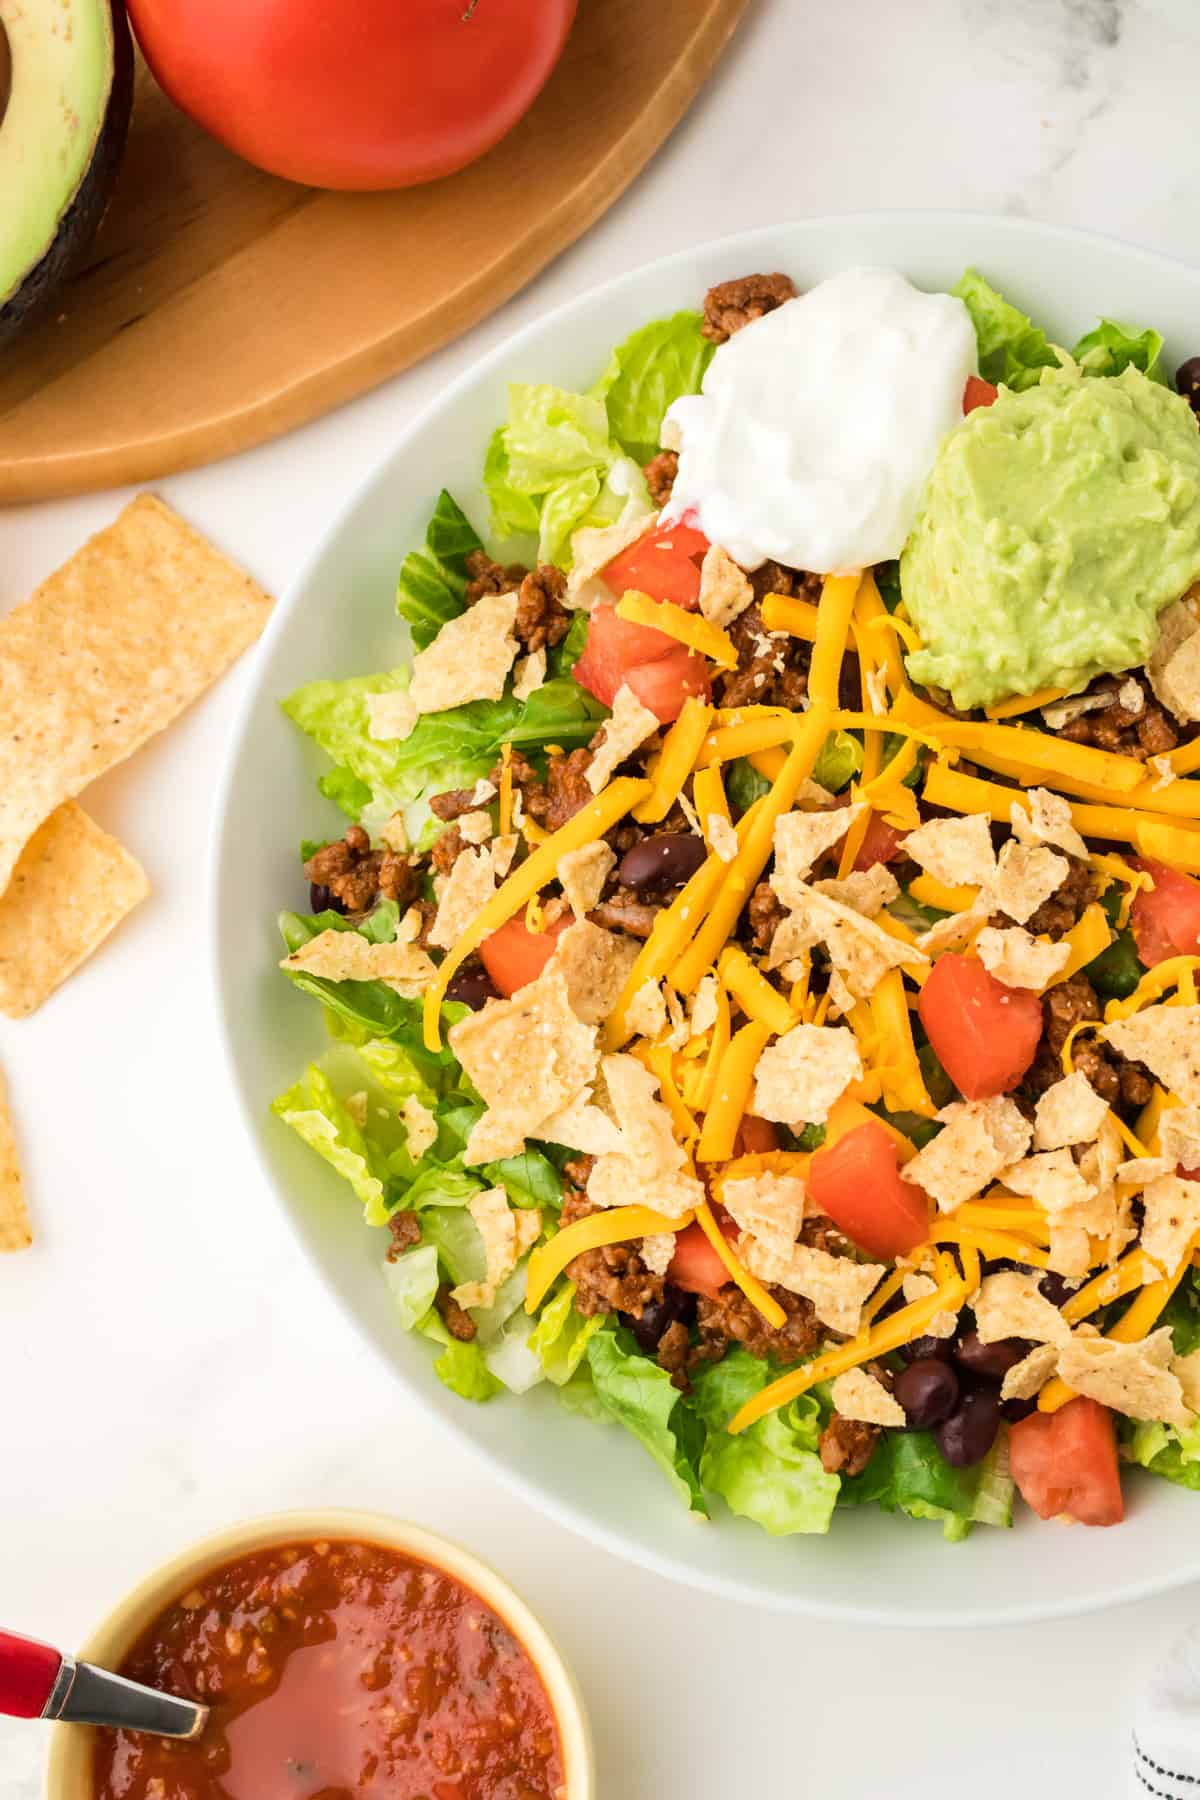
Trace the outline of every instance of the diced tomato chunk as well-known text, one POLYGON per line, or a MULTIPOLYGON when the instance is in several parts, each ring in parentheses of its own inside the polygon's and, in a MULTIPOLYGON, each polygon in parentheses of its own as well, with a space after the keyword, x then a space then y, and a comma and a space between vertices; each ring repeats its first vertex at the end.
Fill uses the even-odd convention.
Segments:
POLYGON ((963 395, 963 412, 967 414, 980 407, 991 406, 998 397, 998 388, 981 377, 973 375, 968 377, 963 395))
POLYGON ((928 1199, 918 1187, 901 1179, 897 1143, 880 1122, 872 1121, 856 1126, 831 1145, 815 1151, 809 1167, 807 1187, 813 1202, 855 1245, 872 1256, 889 1259, 909 1254, 929 1237, 930 1223, 928 1199))
POLYGON ((761 1154, 778 1149, 780 1141, 777 1128, 772 1122, 750 1114, 744 1114, 734 1139, 734 1156, 761 1154))
POLYGON ((853 864, 854 869, 860 871, 867 870, 878 864, 887 864, 900 854, 900 845, 906 833, 888 824, 880 813, 871 812, 864 837, 853 864))
POLYGON ((707 537, 693 526, 680 522, 669 527, 655 526, 616 557, 601 570, 602 578, 618 598, 630 590, 642 592, 659 601, 668 601, 690 610, 698 606, 700 586, 700 563, 709 547, 707 537))
MULTIPOLYGON (((699 1223, 693 1223, 676 1236, 674 1253, 667 1272, 668 1282, 689 1292, 714 1297, 731 1279, 717 1252, 712 1246, 699 1223)), ((731 1236, 732 1228, 729 1218, 717 1209, 713 1211, 726 1237, 731 1236)))
POLYGON ((508 998, 542 974, 554 950, 559 936, 573 921, 573 915, 567 914, 548 925, 543 932, 530 932, 521 913, 506 922, 482 941, 479 951, 480 957, 493 984, 502 995, 508 998))
POLYGON ((978 959, 951 953, 940 956, 920 992, 919 1015, 937 1058, 966 1099, 981 1099, 1008 1092, 1018 1084, 1033 1061, 1043 1030, 1041 1002, 1033 991, 1011 988, 997 980, 978 959))
POLYGON ((1138 890, 1131 912, 1131 924, 1140 960, 1149 968, 1175 956, 1200 954, 1200 882, 1158 861, 1142 860, 1132 865, 1151 874, 1155 884, 1152 891, 1138 890))
POLYGON ((706 660, 658 629, 635 624, 620 618, 613 603, 600 602, 592 610, 585 647, 573 670, 575 680, 604 704, 610 707, 623 683, 665 724, 676 719, 690 694, 707 695, 710 686, 706 660))
POLYGON ((665 725, 677 719, 687 698, 693 696, 707 698, 710 690, 709 667, 701 655, 680 648, 683 653, 639 665, 626 671, 625 681, 638 700, 665 725))
POLYGON ((1111 1411, 1092 1399, 1076 1397, 1055 1413, 1034 1413, 1011 1426, 1009 1443, 1011 1475, 1021 1495, 1043 1520, 1066 1515, 1084 1524, 1103 1526, 1120 1523, 1124 1516, 1115 1430, 1111 1411))

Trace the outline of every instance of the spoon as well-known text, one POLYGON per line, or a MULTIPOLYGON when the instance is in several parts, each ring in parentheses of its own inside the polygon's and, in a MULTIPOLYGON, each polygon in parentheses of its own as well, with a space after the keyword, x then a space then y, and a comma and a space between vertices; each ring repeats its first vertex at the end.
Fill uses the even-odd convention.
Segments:
POLYGON ((30 1639, 0 1630, 0 1714, 21 1718, 37 1718, 111 1727, 181 1739, 196 1738, 205 1729, 210 1711, 207 1707, 148 1688, 30 1639))

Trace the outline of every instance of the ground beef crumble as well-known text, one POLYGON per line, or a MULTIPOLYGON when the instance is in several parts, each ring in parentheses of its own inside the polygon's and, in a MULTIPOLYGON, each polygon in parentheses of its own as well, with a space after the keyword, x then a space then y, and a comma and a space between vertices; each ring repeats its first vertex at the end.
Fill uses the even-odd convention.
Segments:
POLYGON ((432 845, 430 852, 430 859, 434 871, 441 875, 448 875, 452 870, 459 857, 468 846, 458 825, 454 824, 439 835, 432 845))
POLYGON ((826 1472, 852 1478, 862 1473, 869 1464, 882 1433, 880 1426, 846 1418, 835 1411, 820 1435, 818 1449, 821 1462, 826 1472))
MULTIPOLYGON (((1045 935, 1057 942, 1074 927, 1087 909, 1098 897, 1101 890, 1100 881, 1087 863, 1068 855, 1069 871, 1057 890, 1040 905, 1026 922, 1025 929, 1035 936, 1045 935)), ((1012 922, 1001 913, 997 918, 1006 925, 1012 922)))
POLYGON ((453 1298, 449 1284, 444 1283, 439 1286, 436 1297, 436 1308, 451 1336, 460 1342, 470 1342, 476 1337, 477 1327, 467 1311, 453 1298))
POLYGON ((761 881, 752 891, 746 910, 750 939, 753 948, 763 954, 769 951, 777 929, 786 916, 786 910, 770 885, 768 881, 761 881))
POLYGON ((732 1345, 741 1344, 756 1358, 774 1357, 783 1364, 793 1363, 810 1354, 825 1335, 810 1301, 776 1285, 766 1289, 786 1313, 785 1324, 778 1329, 771 1327, 740 1290, 730 1282, 715 1297, 699 1296, 697 1308, 698 1340, 692 1355, 695 1362, 720 1360, 732 1345))
POLYGON ((304 865, 305 874, 314 888, 324 888, 337 909, 349 914, 359 914, 368 911, 380 896, 394 901, 403 909, 411 903, 418 891, 418 881, 409 859, 387 850, 372 850, 367 830, 356 824, 348 827, 343 839, 329 844, 316 852, 304 865))
MULTIPOLYGON (((1071 1030, 1078 1022, 1099 1020, 1103 1013, 1097 994, 1085 974, 1079 973, 1049 990, 1042 1000, 1043 1034, 1034 1062, 1025 1079, 1026 1088, 1039 1095, 1063 1077, 1061 1050, 1071 1030)), ((1085 1075, 1095 1090, 1111 1106, 1118 1106, 1127 1111, 1140 1110, 1153 1096, 1153 1080, 1142 1065, 1131 1061, 1093 1035, 1088 1033, 1075 1040, 1072 1051, 1073 1066, 1085 1075)))
POLYGON ((753 704, 782 706, 800 711, 807 695, 808 670, 812 646, 800 639, 781 634, 769 635, 763 622, 761 604, 756 600, 727 628, 738 654, 737 667, 718 676, 716 684, 718 703, 726 708, 753 704))
MULTIPOLYGON (((568 1264, 566 1273, 576 1286, 574 1305, 584 1317, 621 1311, 638 1320, 646 1307, 661 1301, 665 1284, 663 1277, 647 1270, 634 1243, 620 1243, 582 1252, 568 1264)), ((561 1228, 592 1215, 598 1210, 581 1191, 566 1193, 559 1221, 561 1228)), ((582 1164, 567 1164, 567 1170, 581 1170, 582 1164)))
POLYGON ((387 1261, 392 1262, 397 1261, 406 1251, 421 1241, 422 1232, 420 1222, 415 1212, 407 1209, 400 1209, 393 1212, 388 1221, 388 1228, 392 1240, 387 1253, 387 1261))
POLYGON ((798 295, 792 279, 783 273, 756 273, 717 284, 708 291, 704 299, 702 332, 706 338, 719 345, 740 330, 798 295))
POLYGON ((588 915, 591 922, 607 929, 620 931, 642 940, 649 938, 660 908, 629 888, 618 885, 613 893, 605 897, 588 915))
POLYGON ((1092 685, 1088 693, 1107 692, 1114 696, 1113 703, 1103 709, 1085 713, 1061 728, 1058 734, 1068 741, 1130 756, 1138 760, 1168 752, 1178 745, 1181 737, 1176 722, 1155 697, 1145 677, 1139 674, 1103 677, 1092 685), (1119 690, 1132 679, 1142 692, 1142 707, 1138 710, 1130 711, 1114 698, 1119 690))
POLYGON ((465 597, 468 608, 483 597, 509 592, 519 588, 529 572, 524 565, 518 564, 504 566, 494 561, 483 549, 469 552, 465 559, 467 582, 465 597))
POLYGON ((671 450, 661 450, 645 465, 644 474, 651 497, 655 505, 661 509, 670 500, 678 470, 679 461, 678 452, 671 450))
POLYGON ((565 637, 569 629, 572 615, 563 603, 567 582, 565 574, 552 564, 542 564, 523 578, 518 593, 518 602, 514 628, 516 636, 529 652, 558 645, 565 637))
MULTIPOLYGON (((566 754, 553 753, 548 759, 546 782, 542 782, 532 765, 517 751, 511 752, 510 765, 514 788, 520 792, 526 813, 537 823, 552 831, 559 829, 595 797, 585 778, 593 757, 590 750, 579 749, 566 754)), ((490 779, 499 786, 504 766, 499 762, 490 773, 490 779)))

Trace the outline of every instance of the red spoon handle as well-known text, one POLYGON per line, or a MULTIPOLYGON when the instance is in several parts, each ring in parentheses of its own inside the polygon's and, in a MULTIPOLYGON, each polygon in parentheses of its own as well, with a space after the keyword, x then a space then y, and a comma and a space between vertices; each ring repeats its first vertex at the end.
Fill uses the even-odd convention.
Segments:
POLYGON ((41 1716, 53 1690, 63 1659, 59 1652, 43 1644, 0 1630, 0 1713, 20 1718, 36 1718, 41 1716))

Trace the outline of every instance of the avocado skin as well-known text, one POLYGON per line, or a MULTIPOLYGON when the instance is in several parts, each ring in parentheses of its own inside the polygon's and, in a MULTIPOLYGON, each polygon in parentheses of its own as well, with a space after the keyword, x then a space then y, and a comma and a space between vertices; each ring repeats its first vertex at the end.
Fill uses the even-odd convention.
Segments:
POLYGON ((134 57, 124 0, 111 0, 114 66, 107 107, 90 162, 71 203, 61 219, 53 241, 0 310, 0 346, 12 340, 23 327, 48 305, 57 290, 76 268, 101 223, 113 191, 126 144, 133 99, 134 57))

